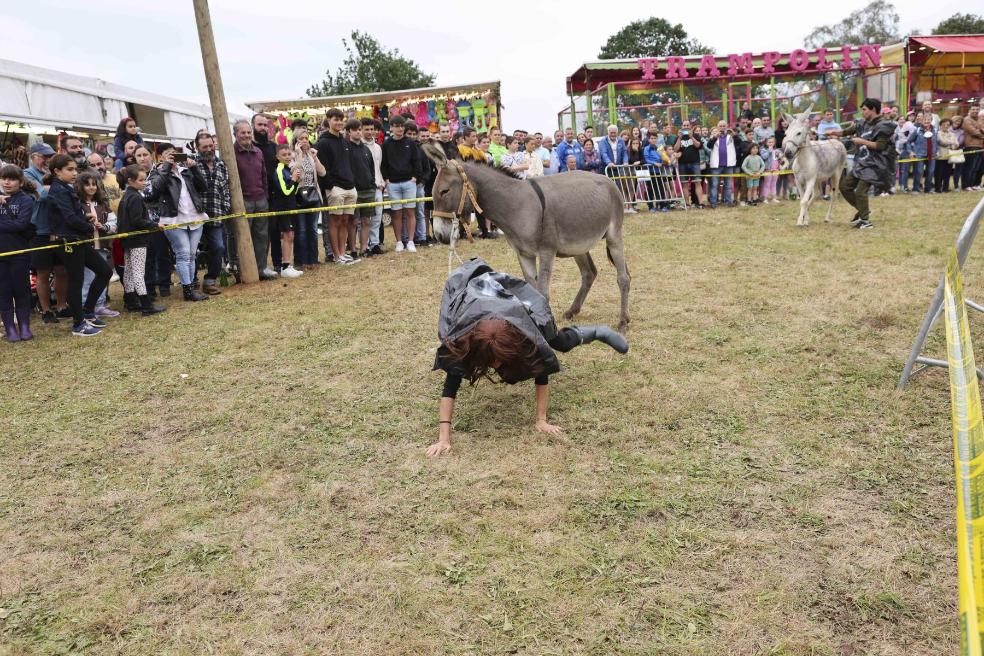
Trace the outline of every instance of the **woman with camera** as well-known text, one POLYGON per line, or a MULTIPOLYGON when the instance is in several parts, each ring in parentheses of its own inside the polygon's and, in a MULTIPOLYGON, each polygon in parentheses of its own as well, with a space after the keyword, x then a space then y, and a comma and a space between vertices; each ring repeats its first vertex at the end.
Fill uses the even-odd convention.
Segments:
POLYGON ((209 297, 194 288, 195 262, 198 245, 203 233, 203 224, 207 217, 201 196, 207 189, 207 183, 197 165, 197 161, 178 151, 172 144, 164 143, 157 146, 161 161, 150 173, 144 195, 147 200, 156 203, 159 225, 166 228, 165 235, 175 255, 175 266, 186 301, 205 301, 209 297))

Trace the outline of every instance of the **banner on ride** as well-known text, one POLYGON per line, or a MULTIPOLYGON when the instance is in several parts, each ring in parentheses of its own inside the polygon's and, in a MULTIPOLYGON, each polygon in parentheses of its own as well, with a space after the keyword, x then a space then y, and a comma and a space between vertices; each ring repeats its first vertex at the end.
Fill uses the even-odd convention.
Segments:
POLYGON ((946 269, 944 296, 944 307, 951 396, 957 509, 958 582, 961 631, 961 654, 968 656, 982 656, 984 619, 981 614, 984 601, 984 577, 982 573, 982 549, 984 545, 984 429, 979 389, 960 272, 956 250, 951 250, 946 269))

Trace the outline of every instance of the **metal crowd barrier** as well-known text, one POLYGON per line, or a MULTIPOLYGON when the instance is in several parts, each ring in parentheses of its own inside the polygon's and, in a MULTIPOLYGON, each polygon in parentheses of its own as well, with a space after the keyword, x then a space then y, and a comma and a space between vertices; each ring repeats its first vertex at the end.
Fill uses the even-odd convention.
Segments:
POLYGON ((608 164, 605 169, 605 174, 614 181, 619 190, 626 208, 632 208, 638 203, 646 203, 650 208, 680 204, 684 209, 688 209, 688 200, 685 196, 679 170, 676 165, 666 165, 659 167, 651 165, 620 165, 608 164))

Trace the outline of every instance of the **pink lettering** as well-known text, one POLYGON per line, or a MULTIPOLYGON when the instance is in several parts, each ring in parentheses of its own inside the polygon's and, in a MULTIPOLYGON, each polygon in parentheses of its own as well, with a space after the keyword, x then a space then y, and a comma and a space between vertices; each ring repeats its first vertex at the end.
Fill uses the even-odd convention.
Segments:
POLYGON ((855 67, 855 63, 851 56, 852 47, 848 45, 841 47, 842 60, 840 66, 841 69, 853 68, 855 67))
POLYGON ((826 61, 826 48, 820 48, 816 50, 817 56, 816 69, 819 71, 825 71, 832 70, 835 65, 831 62, 826 61))
POLYGON ((686 68, 686 60, 682 57, 675 56, 666 58, 667 71, 666 78, 686 78, 690 76, 686 68))
POLYGON ((792 69, 799 72, 805 71, 808 67, 810 62, 808 53, 801 49, 794 49, 790 55, 789 60, 789 64, 792 69))
POLYGON ((717 66, 715 56, 708 54, 702 56, 700 65, 696 73, 696 77, 706 77, 709 75, 712 77, 720 77, 720 71, 717 66))
POLYGON ((655 80, 656 78, 654 72, 659 60, 655 58, 646 58, 638 60, 637 66, 643 71, 642 80, 655 80))
POLYGON ((742 70, 743 74, 754 74, 754 67, 752 53, 744 53, 740 55, 732 54, 728 55, 729 68, 728 69, 728 75, 731 76, 738 74, 739 66, 742 70))
POLYGON ((775 65, 782 57, 781 53, 774 51, 770 51, 763 53, 763 66, 762 73, 771 73, 775 72, 775 65))
POLYGON ((880 67, 880 45, 860 45, 859 62, 859 67, 865 68, 872 67, 880 67))

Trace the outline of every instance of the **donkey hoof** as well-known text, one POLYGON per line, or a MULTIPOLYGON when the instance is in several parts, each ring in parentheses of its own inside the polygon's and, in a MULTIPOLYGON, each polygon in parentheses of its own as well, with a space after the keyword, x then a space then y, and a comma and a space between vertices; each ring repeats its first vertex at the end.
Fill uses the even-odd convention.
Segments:
POLYGON ((566 320, 571 320, 579 313, 579 309, 571 308, 563 313, 562 317, 566 320))

